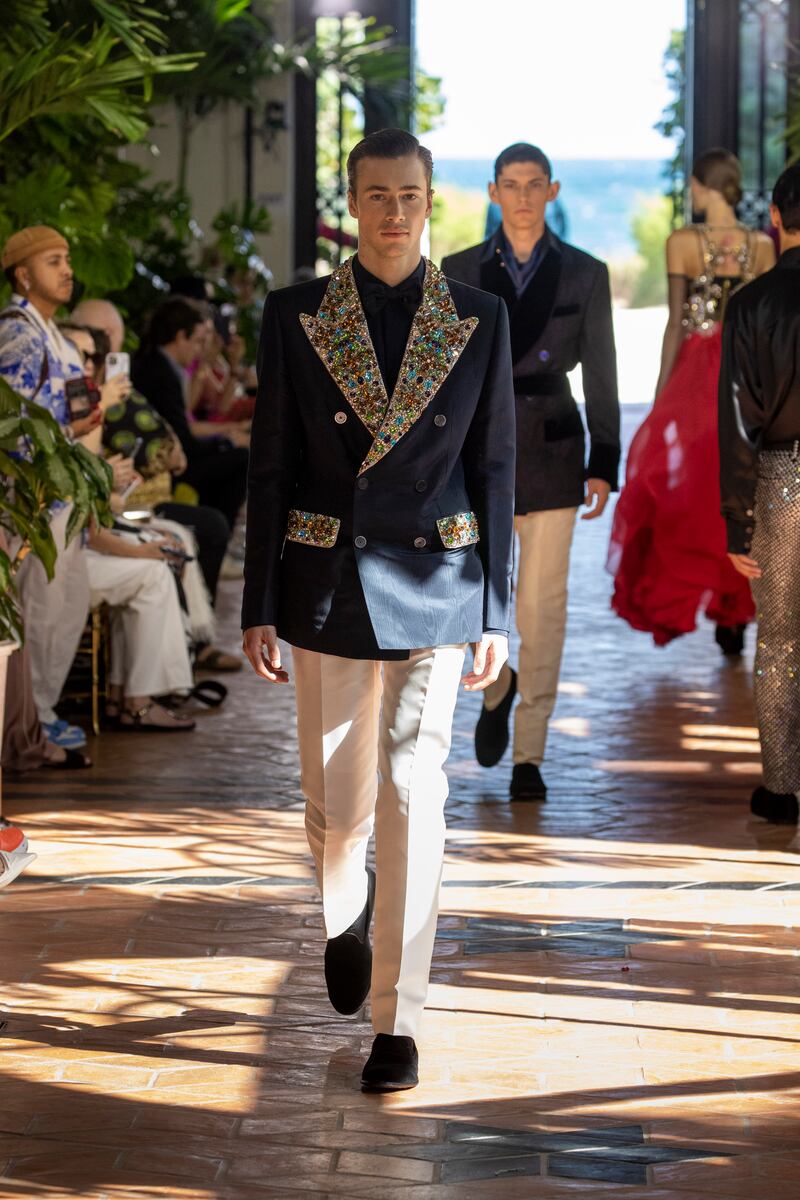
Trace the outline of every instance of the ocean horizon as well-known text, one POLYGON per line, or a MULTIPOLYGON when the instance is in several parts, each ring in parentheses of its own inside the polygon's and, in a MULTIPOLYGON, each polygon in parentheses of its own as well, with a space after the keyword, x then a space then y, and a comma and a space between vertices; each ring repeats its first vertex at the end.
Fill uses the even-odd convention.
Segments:
MULTIPOLYGON (((665 176, 666 161, 657 159, 558 159, 553 162, 554 174, 561 184, 560 203, 567 224, 565 238, 573 244, 603 258, 627 258, 636 251, 630 224, 638 209, 649 199, 664 193, 667 187, 665 176)), ((435 163, 434 184, 456 186, 485 196, 487 183, 492 177, 493 161, 488 159, 438 158, 435 163)))

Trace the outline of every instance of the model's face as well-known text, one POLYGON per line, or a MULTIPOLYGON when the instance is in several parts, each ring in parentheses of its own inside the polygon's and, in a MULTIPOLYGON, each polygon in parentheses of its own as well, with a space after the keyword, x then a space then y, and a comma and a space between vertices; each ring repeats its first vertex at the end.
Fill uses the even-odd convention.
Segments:
POLYGON ((38 298, 56 307, 66 304, 70 301, 73 289, 73 273, 70 260, 69 252, 65 250, 49 250, 34 255, 17 269, 17 281, 23 295, 38 298))
POLYGON ((557 197, 561 186, 556 182, 552 182, 538 163, 522 162, 508 164, 501 172, 496 182, 489 185, 489 197, 500 206, 504 226, 509 229, 523 231, 541 226, 544 221, 546 206, 557 197))
POLYGON ((355 190, 348 193, 349 212, 358 222, 359 249, 368 248, 370 252, 384 259, 399 258, 418 250, 426 219, 431 215, 432 193, 428 186, 423 164, 415 154, 395 159, 367 158, 358 163, 355 190))

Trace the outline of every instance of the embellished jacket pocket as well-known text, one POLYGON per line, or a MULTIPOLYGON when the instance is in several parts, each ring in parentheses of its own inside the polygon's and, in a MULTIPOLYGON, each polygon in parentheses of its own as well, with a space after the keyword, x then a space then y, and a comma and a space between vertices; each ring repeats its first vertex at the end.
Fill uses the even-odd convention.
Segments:
POLYGON ((289 513, 286 536, 288 540, 320 548, 332 548, 336 543, 341 523, 340 519, 330 516, 292 509, 289 513))
POLYGON ((456 549, 474 544, 479 541, 479 531, 477 517, 473 512, 465 512, 437 519, 437 527, 442 541, 446 549, 456 549))

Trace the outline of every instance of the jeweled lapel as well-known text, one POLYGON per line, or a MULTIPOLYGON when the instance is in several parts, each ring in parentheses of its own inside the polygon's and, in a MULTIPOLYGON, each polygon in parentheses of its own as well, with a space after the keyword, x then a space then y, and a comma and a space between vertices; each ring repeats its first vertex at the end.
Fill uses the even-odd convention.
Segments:
POLYGON ((302 314, 300 320, 312 345, 347 401, 373 436, 373 443, 360 469, 361 475, 388 453, 421 416, 454 366, 478 323, 474 316, 460 321, 442 272, 427 259, 422 301, 415 316, 393 395, 388 399, 353 276, 349 260, 334 272, 316 317, 302 314))
POLYGON ((317 315, 300 314, 300 320, 311 343, 329 373, 356 414, 374 437, 380 427, 388 406, 388 399, 353 276, 351 261, 347 261, 333 272, 317 315))

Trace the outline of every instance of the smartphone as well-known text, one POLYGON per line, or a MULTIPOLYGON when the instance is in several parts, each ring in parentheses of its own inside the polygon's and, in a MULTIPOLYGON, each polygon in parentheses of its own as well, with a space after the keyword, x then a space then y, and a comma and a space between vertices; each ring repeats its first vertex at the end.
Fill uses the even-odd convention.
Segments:
MULTIPOLYGON (((139 486, 140 480, 135 477, 124 491, 119 496, 122 501, 126 500, 131 493, 139 486)), ((136 457, 145 439, 140 437, 135 440, 132 450, 128 456, 132 459, 135 467, 135 463, 136 457)))
POLYGON ((105 362, 105 379, 108 381, 118 376, 129 377, 130 373, 130 355, 126 352, 112 352, 106 355, 105 362))

